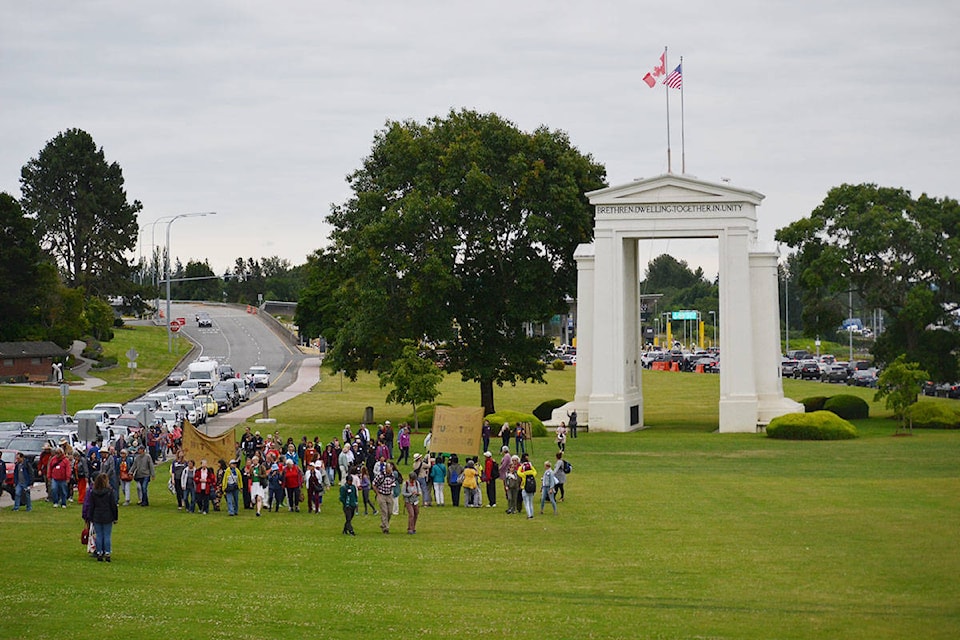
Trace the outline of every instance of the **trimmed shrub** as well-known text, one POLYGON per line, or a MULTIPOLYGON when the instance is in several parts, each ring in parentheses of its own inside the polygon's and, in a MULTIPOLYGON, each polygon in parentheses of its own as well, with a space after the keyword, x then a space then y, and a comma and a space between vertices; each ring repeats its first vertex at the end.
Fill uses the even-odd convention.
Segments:
POLYGON ((555 359, 551 364, 551 369, 561 371, 565 369, 565 363, 560 359, 555 359))
POLYGON ((823 409, 831 412, 846 420, 857 419, 864 419, 869 417, 869 405, 865 400, 858 396, 846 394, 840 394, 827 399, 823 405, 823 409))
POLYGON ((85 336, 81 339, 86 343, 81 355, 85 358, 95 360, 99 360, 103 352, 102 346, 98 340, 92 336, 85 336))
POLYGON ((768 437, 777 439, 794 440, 835 440, 858 438, 856 428, 851 424, 830 411, 816 411, 811 413, 803 413, 787 414, 773 419, 767 427, 766 432, 768 437))
POLYGON ((502 410, 484 417, 490 421, 493 435, 498 433, 504 422, 509 422, 511 426, 515 426, 519 422, 530 422, 534 437, 545 437, 547 434, 546 429, 541 420, 532 414, 506 410, 502 410))
POLYGON ((543 402, 533 410, 533 415, 542 421, 550 420, 553 410, 566 404, 568 402, 563 399, 551 399, 543 402))
MULTIPOLYGON (((420 432, 426 432, 431 430, 433 422, 434 412, 436 406, 451 406, 446 403, 436 403, 432 404, 421 405, 417 407, 417 413, 418 427, 420 432)), ((414 427, 414 417, 412 412, 407 415, 405 420, 413 430, 414 427)), ((394 429, 398 429, 398 425, 394 425, 394 429)))
POLYGON ((960 413, 953 409, 943 404, 931 402, 919 402, 908 407, 905 413, 907 424, 911 424, 915 428, 940 429, 960 429, 960 413))
POLYGON ((812 396, 799 401, 804 405, 806 414, 822 410, 825 402, 829 398, 825 396, 812 396))

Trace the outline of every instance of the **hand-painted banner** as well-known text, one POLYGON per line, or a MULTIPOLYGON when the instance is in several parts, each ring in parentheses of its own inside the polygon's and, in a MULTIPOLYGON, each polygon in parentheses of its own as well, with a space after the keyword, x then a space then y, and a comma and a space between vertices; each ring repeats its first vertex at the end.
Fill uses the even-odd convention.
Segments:
POLYGON ((455 453, 467 456, 476 456, 480 451, 482 426, 484 413, 482 407, 460 407, 436 406, 435 411, 430 446, 430 451, 437 453, 455 453))
POLYGON ((234 430, 230 429, 220 436, 207 436, 200 432, 185 419, 182 438, 185 458, 195 460, 198 466, 201 459, 206 459, 209 466, 214 466, 219 459, 227 461, 233 459, 236 454, 236 442, 234 430))

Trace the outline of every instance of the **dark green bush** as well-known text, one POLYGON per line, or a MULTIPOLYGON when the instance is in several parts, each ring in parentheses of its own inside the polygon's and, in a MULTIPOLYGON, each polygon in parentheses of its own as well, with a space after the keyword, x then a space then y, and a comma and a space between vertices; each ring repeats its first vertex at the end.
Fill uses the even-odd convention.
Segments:
POLYGON ((511 426, 515 426, 519 422, 527 422, 531 423, 532 430, 534 437, 545 437, 547 434, 546 429, 541 420, 532 414, 513 411, 506 411, 502 410, 484 417, 491 422, 492 432, 495 436, 505 421, 510 423, 511 426))
POLYGON ((805 406, 805 412, 810 413, 822 410, 825 402, 829 398, 825 396, 812 396, 799 401, 805 406))
POLYGON ((533 410, 533 415, 542 421, 548 421, 552 416, 553 410, 566 404, 568 402, 563 399, 551 399, 543 402, 533 410))
POLYGON ((865 400, 858 396, 846 394, 840 394, 827 399, 823 406, 823 409, 834 413, 840 417, 847 420, 856 419, 864 419, 869 417, 869 405, 865 400))
POLYGON ((123 318, 118 316, 114 318, 113 325, 116 328, 120 328, 124 327, 125 323, 123 319, 123 318))
POLYGON ((766 432, 768 437, 777 439, 794 440, 833 440, 850 439, 858 437, 854 426, 830 411, 817 411, 810 413, 803 413, 787 414, 773 419, 767 427, 766 432))
POLYGON ((960 429, 960 413, 950 407, 943 404, 931 402, 918 402, 907 408, 906 412, 907 423, 916 428, 939 429, 960 429))

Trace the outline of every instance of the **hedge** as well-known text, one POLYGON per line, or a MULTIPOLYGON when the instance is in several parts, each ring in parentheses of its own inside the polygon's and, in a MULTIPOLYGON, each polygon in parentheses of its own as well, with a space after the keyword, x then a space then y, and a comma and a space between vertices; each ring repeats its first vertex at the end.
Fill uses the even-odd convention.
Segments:
POLYGON ((567 400, 561 399, 551 399, 543 402, 534 409, 532 414, 542 421, 546 421, 551 419, 553 410, 567 404, 567 400))
POLYGON ((828 398, 827 396, 815 396, 811 397, 805 398, 800 401, 805 406, 805 412, 810 413, 822 410, 824 405, 828 398))
POLYGON ((939 429, 960 429, 960 412, 943 404, 931 402, 917 402, 906 409, 905 416, 909 424, 916 428, 939 429))
POLYGON ((869 405, 865 400, 858 396, 846 394, 840 394, 827 399, 823 405, 823 410, 829 411, 847 420, 856 419, 864 419, 869 417, 869 405))
POLYGON ((810 413, 798 413, 788 414, 774 418, 766 428, 767 436, 771 438, 790 440, 833 440, 850 439, 858 437, 856 428, 844 419, 829 411, 817 411, 810 413))

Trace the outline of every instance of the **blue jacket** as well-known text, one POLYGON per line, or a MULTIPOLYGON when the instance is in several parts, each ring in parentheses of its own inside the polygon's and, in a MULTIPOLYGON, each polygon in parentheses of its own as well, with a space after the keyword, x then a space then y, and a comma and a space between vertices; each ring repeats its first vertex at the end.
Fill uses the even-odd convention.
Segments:
POLYGON ((22 463, 16 463, 14 470, 14 484, 19 485, 28 486, 32 485, 33 481, 32 465, 25 461, 22 463))

